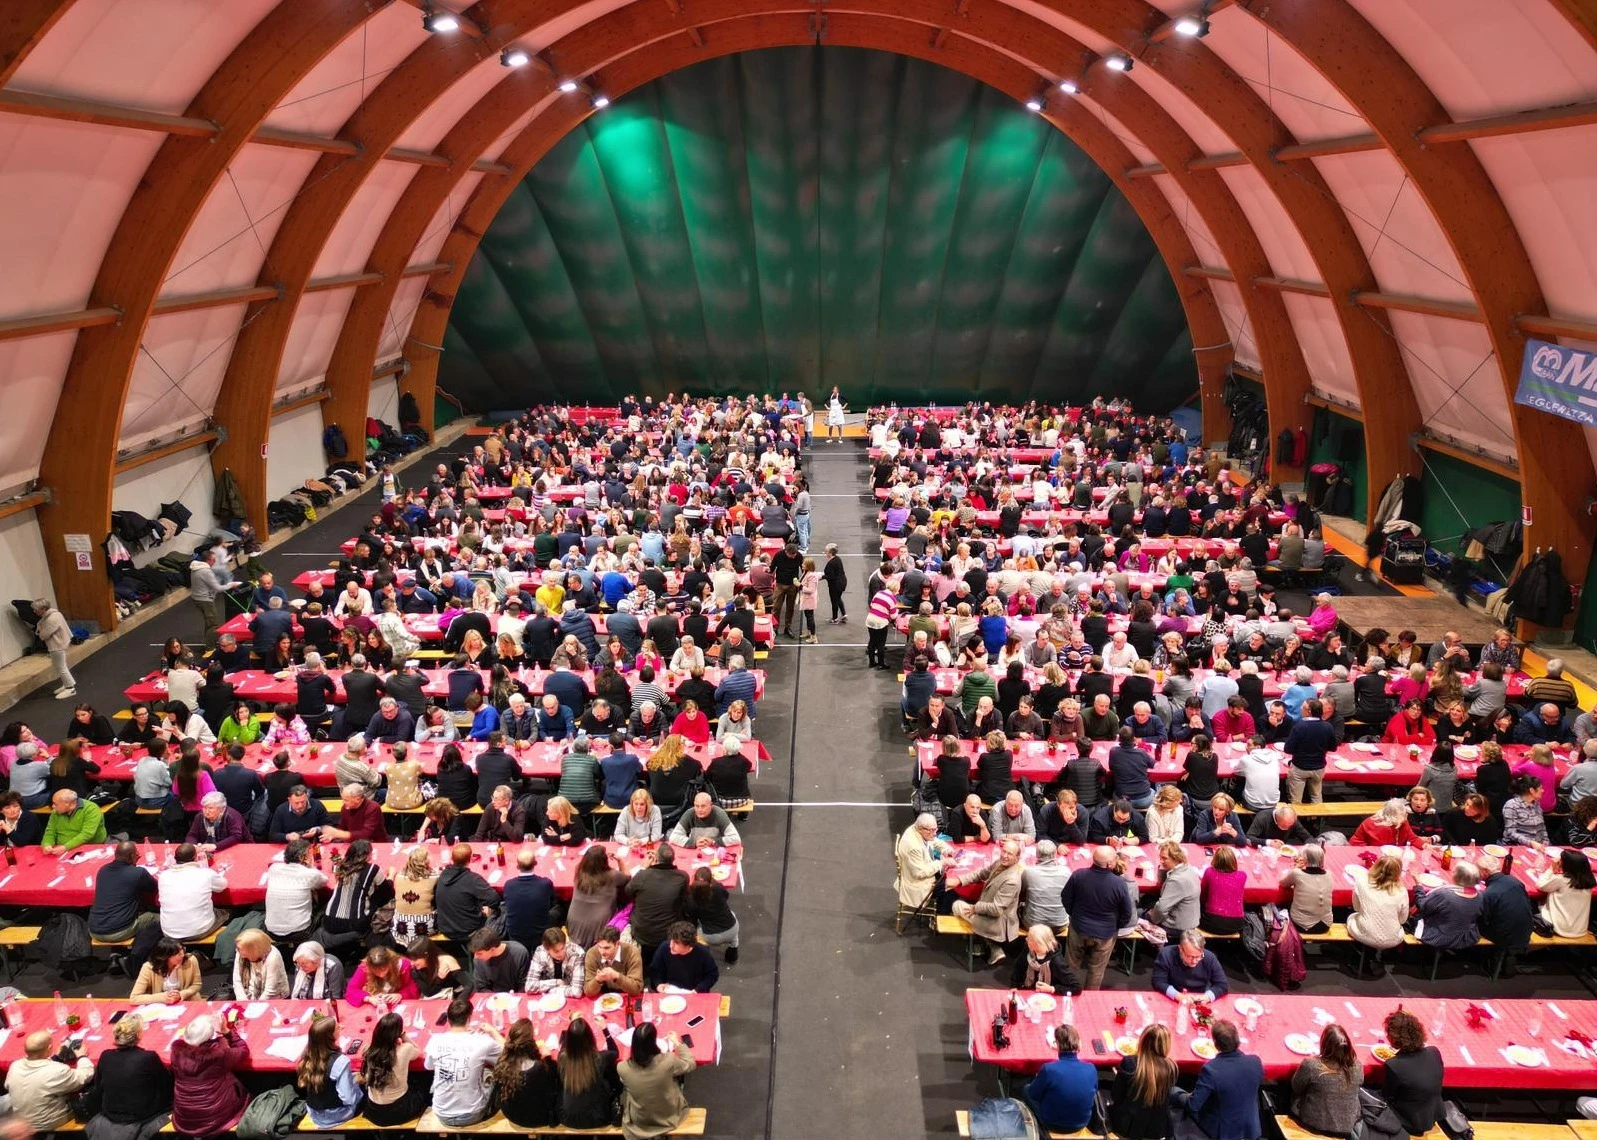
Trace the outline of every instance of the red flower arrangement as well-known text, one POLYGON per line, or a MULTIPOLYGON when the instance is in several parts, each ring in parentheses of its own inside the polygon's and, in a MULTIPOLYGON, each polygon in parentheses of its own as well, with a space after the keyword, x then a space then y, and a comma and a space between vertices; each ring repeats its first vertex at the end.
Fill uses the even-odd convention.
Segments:
POLYGON ((1466 1007, 1465 1016, 1468 1026, 1473 1029, 1480 1029, 1488 1021, 1493 1020, 1493 1014, 1484 1007, 1471 1002, 1466 1007))
POLYGON ((1192 1006, 1192 1012, 1194 1023, 1201 1028, 1208 1028, 1214 1020, 1214 1012, 1211 1004, 1203 1001, 1195 1001, 1192 1006))
POLYGON ((1129 1010, 1123 1006, 1119 1006, 1114 1009, 1113 1014, 1115 1023, 1123 1025, 1129 1020, 1129 1010))

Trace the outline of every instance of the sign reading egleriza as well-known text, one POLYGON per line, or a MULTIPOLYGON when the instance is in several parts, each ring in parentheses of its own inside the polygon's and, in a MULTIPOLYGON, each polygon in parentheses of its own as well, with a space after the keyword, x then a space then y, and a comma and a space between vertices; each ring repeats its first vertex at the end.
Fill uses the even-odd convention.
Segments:
POLYGON ((1591 426, 1597 426, 1597 352, 1579 350, 1535 339, 1527 339, 1515 402, 1591 426))

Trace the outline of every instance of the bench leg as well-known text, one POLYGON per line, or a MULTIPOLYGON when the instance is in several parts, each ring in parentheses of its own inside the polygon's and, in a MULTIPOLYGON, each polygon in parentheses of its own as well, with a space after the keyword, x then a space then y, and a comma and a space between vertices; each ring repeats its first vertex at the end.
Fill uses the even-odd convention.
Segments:
POLYGON ((1443 951, 1439 949, 1434 949, 1429 978, 1433 983, 1436 979, 1443 956, 1443 951))

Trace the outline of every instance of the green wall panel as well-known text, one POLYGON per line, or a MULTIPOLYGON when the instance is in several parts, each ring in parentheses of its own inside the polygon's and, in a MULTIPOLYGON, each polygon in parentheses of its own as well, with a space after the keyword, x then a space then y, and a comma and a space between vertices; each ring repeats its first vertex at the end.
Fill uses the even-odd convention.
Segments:
POLYGON ((622 392, 804 390, 819 398, 836 383, 851 402, 1129 396, 1151 411, 1175 407, 1197 387, 1184 313, 1150 237, 1104 173, 1063 136, 998 92, 935 65, 889 54, 824 47, 764 50, 707 62, 637 89, 560 141, 517 188, 491 226, 460 288, 441 370, 441 384, 473 410, 516 407, 552 397, 606 403, 622 392))
POLYGON ((1322 407, 1316 407, 1308 445, 1307 462, 1311 466, 1321 463, 1338 463, 1351 476, 1353 484, 1353 517, 1360 522, 1367 522, 1368 477, 1362 423, 1322 407))

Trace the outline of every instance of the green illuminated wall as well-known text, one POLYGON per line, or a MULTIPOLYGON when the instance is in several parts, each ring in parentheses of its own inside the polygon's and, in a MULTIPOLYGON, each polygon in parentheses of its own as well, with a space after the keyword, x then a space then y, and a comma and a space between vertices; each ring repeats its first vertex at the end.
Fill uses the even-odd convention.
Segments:
POLYGON ((999 93, 946 69, 881 52, 824 47, 771 49, 707 62, 638 89, 564 138, 510 196, 464 277, 446 339, 440 381, 471 410, 507 408, 555 398, 603 404, 622 392, 804 390, 815 396, 837 384, 856 407, 872 401, 1055 398, 1130 394, 1147 410, 1165 410, 1186 401, 1198 387, 1184 316, 1167 270, 1137 216, 1102 171, 1062 135, 999 93))

